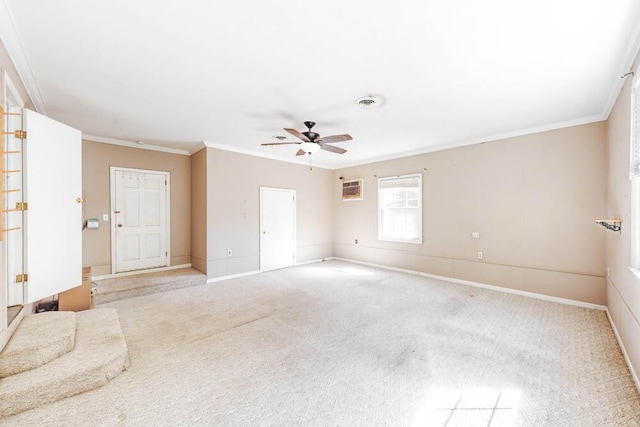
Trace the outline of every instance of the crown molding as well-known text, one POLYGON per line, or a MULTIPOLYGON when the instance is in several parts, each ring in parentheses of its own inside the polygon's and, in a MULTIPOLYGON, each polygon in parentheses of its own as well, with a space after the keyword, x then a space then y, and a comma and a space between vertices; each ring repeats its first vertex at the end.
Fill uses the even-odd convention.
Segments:
POLYGON ((15 68, 37 112, 44 115, 48 115, 46 105, 31 65, 19 36, 10 10, 5 0, 0 0, 0 37, 15 68))
POLYGON ((501 140, 544 132, 583 125, 606 120, 606 118, 601 114, 582 118, 529 128, 477 138, 432 146, 417 150, 401 153, 378 157, 357 162, 353 162, 331 169, 335 170, 364 165, 378 162, 392 160, 451 149, 489 142, 501 140))
POLYGON ((203 141, 201 142, 200 142, 189 150, 189 154, 192 155, 207 147, 205 143, 203 141))
POLYGON ((83 134, 81 139, 96 142, 133 148, 154 151, 162 152, 187 156, 191 155, 190 151, 161 146, 150 144, 141 144, 131 141, 85 134, 83 134))
MULTIPOLYGON (((622 62, 619 67, 619 75, 622 76, 628 72, 632 71, 637 73, 640 68, 636 66, 633 70, 634 63, 640 53, 640 26, 636 26, 634 33, 630 36, 631 42, 628 47, 622 62)), ((617 78, 613 85, 606 104, 602 114, 607 120, 626 81, 626 78, 617 78)))

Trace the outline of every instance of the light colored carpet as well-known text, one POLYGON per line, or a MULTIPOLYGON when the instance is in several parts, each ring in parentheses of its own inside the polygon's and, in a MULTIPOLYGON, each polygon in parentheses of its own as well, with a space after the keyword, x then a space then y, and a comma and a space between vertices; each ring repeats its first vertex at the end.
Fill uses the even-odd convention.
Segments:
POLYGON ((192 268, 186 268, 159 272, 139 274, 117 278, 99 280, 94 282, 97 293, 93 298, 94 305, 102 304, 118 300, 130 298, 187 287, 202 285, 206 283, 206 275, 192 268))
POLYGON ((8 425, 55 425, 66 419, 72 425, 91 426, 221 425, 225 426, 310 425, 369 426, 373 425, 502 426, 631 426, 640 424, 640 399, 604 313, 596 311, 335 261, 330 261, 109 303, 118 310, 130 352, 132 368, 101 388, 2 420, 8 425))
POLYGON ((69 352, 74 348, 76 332, 76 312, 44 312, 37 314, 32 314, 24 317, 10 340, 0 354, 0 379, 39 367, 69 352))
MULTIPOLYGON (((40 367, 4 378, 0 382, 0 417, 14 414, 90 390, 100 387, 121 373, 127 367, 129 362, 126 344, 115 309, 109 308, 82 311, 76 314, 77 325, 75 343, 73 350, 40 367)), ((63 418, 57 418, 57 425, 68 424, 68 422, 60 422, 63 418)), ((47 313, 40 313, 31 317, 41 316, 47 313)), ((46 421, 51 424, 52 418, 46 421)))

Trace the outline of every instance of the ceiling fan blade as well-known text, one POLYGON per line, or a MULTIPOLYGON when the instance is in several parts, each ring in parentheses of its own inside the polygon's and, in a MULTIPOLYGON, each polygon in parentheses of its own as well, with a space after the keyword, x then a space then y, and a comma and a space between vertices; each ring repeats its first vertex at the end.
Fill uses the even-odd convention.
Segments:
POLYGON ((286 128, 284 128, 284 130, 300 139, 305 142, 312 142, 307 137, 298 131, 294 129, 286 128))
POLYGON ((306 152, 304 150, 300 149, 296 152, 296 156, 301 156, 306 154, 306 152))
POLYGON ((325 145, 322 143, 320 143, 321 149, 322 149, 336 153, 341 154, 345 153, 348 151, 339 147, 329 145, 325 145))
POLYGON ((281 142, 277 143, 266 143, 260 144, 263 146, 281 145, 299 144, 301 144, 298 142, 281 142))
POLYGON ((331 136, 323 137, 318 140, 318 142, 329 143, 334 143, 344 141, 352 140, 353 138, 348 134, 343 134, 339 135, 335 135, 331 136))

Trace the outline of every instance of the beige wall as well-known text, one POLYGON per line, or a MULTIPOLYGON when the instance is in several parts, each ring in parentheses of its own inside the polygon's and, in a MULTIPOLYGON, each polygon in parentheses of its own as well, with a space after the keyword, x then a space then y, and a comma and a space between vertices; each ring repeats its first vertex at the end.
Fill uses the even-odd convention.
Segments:
POLYGON ((170 172, 171 182, 170 196, 171 224, 171 265, 191 263, 191 159, 187 156, 119 146, 88 141, 83 141, 83 199, 83 218, 100 218, 100 228, 96 230, 84 230, 83 235, 83 265, 92 267, 92 275, 111 274, 111 257, 110 224, 102 221, 102 215, 107 212, 111 220, 110 199, 110 166, 114 166, 170 172))
POLYGON ((635 371, 640 372, 640 279, 636 278, 627 267, 631 264, 631 182, 629 178, 630 130, 630 93, 632 78, 627 78, 624 88, 620 94, 607 123, 609 154, 608 204, 607 217, 623 219, 621 233, 606 232, 606 262, 611 270, 607 282, 607 302, 610 314, 616 326, 635 371))
POLYGON ((606 195, 607 159, 604 122, 591 124, 355 167, 335 171, 333 184, 335 225, 334 232, 334 256, 369 262, 597 304, 606 304, 604 249, 605 232, 593 222, 606 213, 606 195), (423 172, 423 245, 385 242, 377 240, 377 177, 423 172), (342 202, 340 198, 340 175, 347 179, 364 178, 364 201, 342 202), (480 232, 480 239, 470 239, 473 231, 480 232), (483 251, 484 261, 477 260, 477 251, 483 251))
POLYGON ((207 217, 207 153, 205 148, 191 155, 191 251, 191 262, 193 267, 206 274, 207 251, 206 250, 207 244, 206 239, 207 217))
POLYGON ((315 167, 311 172, 306 166, 214 149, 206 148, 207 180, 206 186, 207 202, 207 230, 195 230, 194 233, 206 233, 207 276, 211 278, 243 273, 259 270, 259 187, 295 189, 297 193, 296 207, 297 211, 297 262, 326 258, 332 256, 332 232, 333 226, 332 203, 333 175, 331 171, 315 167), (227 257, 227 249, 232 249, 233 257, 227 257))

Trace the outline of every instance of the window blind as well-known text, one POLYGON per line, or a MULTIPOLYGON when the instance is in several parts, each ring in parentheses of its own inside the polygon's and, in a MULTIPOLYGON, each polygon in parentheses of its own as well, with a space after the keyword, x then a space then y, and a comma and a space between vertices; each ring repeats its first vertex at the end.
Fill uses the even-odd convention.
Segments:
POLYGON ((411 175, 409 176, 382 178, 379 181, 379 189, 398 188, 419 188, 421 175, 411 175))

